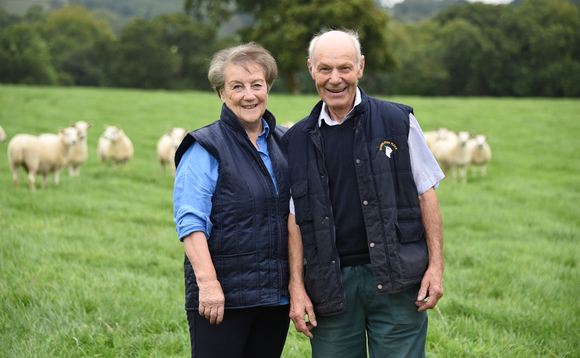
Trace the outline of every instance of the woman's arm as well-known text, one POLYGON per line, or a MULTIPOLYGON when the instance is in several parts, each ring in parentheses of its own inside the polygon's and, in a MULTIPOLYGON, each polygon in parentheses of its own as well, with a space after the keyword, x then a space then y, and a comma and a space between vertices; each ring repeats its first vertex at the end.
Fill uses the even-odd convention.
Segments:
POLYGON ((184 248, 187 256, 192 265, 196 278, 197 284, 199 288, 199 314, 209 320, 210 324, 219 324, 223 321, 225 298, 221 286, 217 278, 216 272, 210 254, 205 234, 201 231, 196 231, 183 238, 184 248))

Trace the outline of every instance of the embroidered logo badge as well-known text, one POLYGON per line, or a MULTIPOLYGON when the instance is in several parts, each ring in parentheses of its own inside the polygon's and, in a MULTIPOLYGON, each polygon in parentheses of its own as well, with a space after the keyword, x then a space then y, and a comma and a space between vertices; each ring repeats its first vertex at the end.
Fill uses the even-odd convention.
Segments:
POLYGON ((385 141, 380 144, 379 150, 385 153, 385 155, 389 158, 391 158, 391 155, 393 151, 398 149, 396 145, 393 143, 389 141, 385 141))

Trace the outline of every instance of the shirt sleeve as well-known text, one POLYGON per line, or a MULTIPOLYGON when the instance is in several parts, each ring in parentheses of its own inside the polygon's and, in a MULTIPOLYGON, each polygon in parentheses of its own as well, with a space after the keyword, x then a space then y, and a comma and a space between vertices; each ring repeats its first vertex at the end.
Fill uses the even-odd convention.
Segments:
POLYGON ((419 194, 422 194, 431 188, 437 189, 440 180, 444 179, 444 174, 438 164, 428 147, 425 141, 421 127, 413 114, 409 114, 410 130, 408 140, 411 163, 411 167, 415 183, 419 194))
POLYGON ((295 207, 294 202, 292 197, 291 195, 289 202, 289 210, 290 214, 296 215, 295 214, 295 207))
POLYGON ((210 216, 212 208, 212 198, 215 191, 219 173, 219 163, 209 152, 196 142, 189 148, 185 152, 177 169, 174 186, 174 220, 179 240, 196 231, 203 231, 208 239, 213 225, 210 220, 210 216))

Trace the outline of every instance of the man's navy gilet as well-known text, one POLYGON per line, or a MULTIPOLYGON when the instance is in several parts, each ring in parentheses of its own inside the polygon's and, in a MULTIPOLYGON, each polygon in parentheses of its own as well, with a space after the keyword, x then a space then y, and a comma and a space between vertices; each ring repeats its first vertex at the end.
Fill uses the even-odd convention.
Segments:
MULTIPOLYGON (((418 194, 412 173, 408 143, 410 107, 369 97, 361 90, 361 103, 353 110, 354 132, 353 155, 343 160, 352 160, 355 168, 357 187, 350 188, 358 191, 366 235, 376 288, 378 295, 400 292, 420 284, 428 264, 428 252, 421 217, 418 194)), ((325 165, 325 159, 324 146, 318 120, 322 106, 320 101, 308 117, 294 125, 283 138, 287 147, 291 192, 295 204, 296 222, 300 227, 304 249, 304 279, 307 292, 314 306, 316 314, 329 315, 344 312, 346 303, 341 279, 340 260, 336 246, 336 227, 342 224, 334 222, 334 214, 330 200, 328 171, 325 165)))
MULTIPOLYGON (((276 126, 274 116, 267 110, 263 117, 271 128, 267 141, 279 194, 259 153, 249 139, 245 130, 233 112, 224 103, 220 120, 190 133, 181 144, 176 153, 175 161, 177 167, 184 152, 197 140, 219 162, 219 175, 212 201, 211 221, 213 225, 208 244, 215 270, 225 296, 225 308, 242 308, 278 304, 282 295, 289 297, 288 291, 287 230, 289 191, 287 175, 287 161, 281 145, 281 138, 287 128, 276 126)), ((199 291, 191 264, 186 255, 184 264, 186 293, 186 309, 199 309, 199 291)))

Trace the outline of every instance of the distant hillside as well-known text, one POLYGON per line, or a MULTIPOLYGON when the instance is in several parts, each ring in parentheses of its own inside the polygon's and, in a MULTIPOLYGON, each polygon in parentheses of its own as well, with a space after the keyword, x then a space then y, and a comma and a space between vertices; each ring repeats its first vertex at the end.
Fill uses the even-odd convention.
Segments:
POLYGON ((404 0, 406 1, 395 4, 392 8, 386 8, 387 12, 390 14, 392 19, 396 21, 408 23, 409 22, 417 22, 435 17, 438 13, 443 11, 452 6, 464 6, 469 4, 469 2, 465 0, 404 0))
POLYGON ((0 0, 0 7, 11 13, 19 15, 24 14, 29 7, 33 5, 41 5, 45 10, 53 9, 57 9, 67 5, 76 4, 80 4, 90 9, 107 9, 123 18, 135 17, 150 18, 161 14, 178 12, 182 11, 183 5, 183 0, 0 0))
MULTIPOLYGON (((0 7, 13 14, 22 15, 31 5, 41 5, 45 10, 56 9, 72 4, 80 4, 90 9, 106 9, 123 19, 138 17, 145 18, 150 18, 167 13, 181 12, 183 8, 183 0, 0 0, 0 7)), ((393 20, 401 22, 416 22, 434 17, 451 6, 464 6, 476 0, 405 0, 401 2, 397 0, 375 0, 375 4, 388 12, 393 20)), ((224 24, 224 28, 230 26, 234 28, 239 28, 240 17, 238 16, 231 20, 235 24, 224 24)), ((510 5, 517 6, 526 0, 513 0, 510 5)), ((580 0, 566 0, 578 6, 580 0)), ((233 31, 227 30, 224 32, 229 33, 233 31)))
MULTIPOLYGON (((448 7, 455 6, 464 6, 477 1, 486 2, 482 0, 406 0, 402 1, 392 0, 375 0, 375 4, 380 7, 383 7, 390 15, 393 20, 406 23, 418 22, 426 19, 430 19, 434 17, 439 13, 445 11, 448 7)), ((509 4, 513 6, 518 6, 526 0, 512 0, 509 4)), ((580 0, 565 0, 578 6, 580 2, 580 0)))

